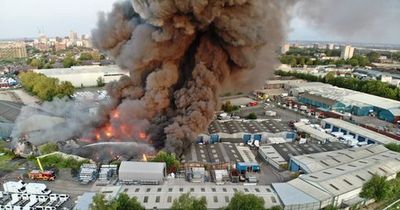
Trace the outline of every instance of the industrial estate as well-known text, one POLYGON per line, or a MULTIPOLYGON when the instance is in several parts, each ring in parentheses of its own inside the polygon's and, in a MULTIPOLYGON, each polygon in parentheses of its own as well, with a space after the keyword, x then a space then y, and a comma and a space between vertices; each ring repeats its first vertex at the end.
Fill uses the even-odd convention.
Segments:
POLYGON ((261 38, 265 25, 248 26, 269 12, 277 16, 281 9, 276 2, 264 8, 255 2, 235 1, 223 6, 206 3, 202 5, 181 5, 132 0, 116 3, 108 17, 102 17, 91 35, 79 35, 71 30, 70 36, 49 38, 41 32, 38 38, 0 41, 0 210, 62 210, 189 209, 299 210, 338 209, 400 209, 400 72, 400 46, 387 44, 366 44, 328 41, 287 41, 261 38), (279 65, 262 66, 263 72, 252 71, 259 54, 280 61, 279 65), (267 46, 268 55, 259 52, 259 46, 267 46), (232 10, 243 11, 241 15, 231 14, 232 10), (250 82, 241 84, 248 77, 250 82), (239 25, 245 29, 239 29, 233 25, 239 25), (263 15, 256 9, 257 4, 263 15))

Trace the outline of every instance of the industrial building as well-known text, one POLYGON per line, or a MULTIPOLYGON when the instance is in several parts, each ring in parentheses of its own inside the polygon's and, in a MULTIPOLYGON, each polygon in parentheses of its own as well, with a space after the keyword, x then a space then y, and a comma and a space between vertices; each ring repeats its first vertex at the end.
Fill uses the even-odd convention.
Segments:
POLYGON ((333 133, 337 133, 344 137, 349 137, 355 141, 360 142, 364 142, 367 144, 373 144, 377 143, 377 144, 400 143, 400 141, 397 140, 376 132, 362 127, 343 120, 338 119, 334 118, 326 118, 321 121, 321 126, 329 132, 333 133))
POLYGON ((280 137, 288 141, 292 141, 294 137, 294 134, 287 124, 279 120, 271 119, 261 120, 232 120, 222 121, 220 120, 211 122, 208 128, 208 133, 212 135, 218 135, 219 141, 224 141, 227 139, 242 139, 244 143, 249 140, 248 137, 252 138, 257 137, 260 142, 268 141, 268 138, 273 137, 280 137))
POLYGON ((369 180, 375 174, 385 176, 389 179, 393 179, 400 170, 400 153, 394 152, 387 149, 382 145, 371 145, 359 148, 347 149, 337 151, 292 157, 289 166, 290 170, 295 171, 300 171, 307 174, 301 175, 297 178, 286 183, 272 184, 273 188, 277 193, 285 209, 320 209, 329 205, 348 207, 365 200, 359 197, 363 184, 369 180))
POLYGON ((303 122, 296 122, 298 123, 294 123, 294 127, 295 127, 298 133, 301 132, 308 134, 310 139, 313 140, 315 140, 322 143, 331 142, 337 142, 338 140, 337 138, 331 135, 326 133, 325 130, 318 125, 308 125, 303 122))
POLYGON ((110 188, 106 187, 100 191, 110 194, 117 194, 123 191, 131 197, 135 197, 146 209, 170 209, 174 200, 178 198, 181 194, 190 193, 190 195, 198 198, 205 197, 207 202, 207 209, 219 209, 227 206, 236 192, 242 192, 245 194, 254 194, 263 198, 265 202, 264 207, 269 208, 280 205, 279 199, 277 195, 269 185, 260 186, 254 185, 250 186, 238 185, 197 185, 199 184, 191 185, 172 185, 153 186, 122 186, 110 188))
POLYGON ((238 144, 226 142, 214 144, 192 144, 190 150, 186 151, 188 152, 182 156, 182 162, 185 163, 195 162, 206 163, 231 163, 233 164, 237 162, 252 162, 255 158, 248 146, 239 146, 238 144))
POLYGON ((27 55, 26 46, 24 42, 0 42, 0 59, 20 58, 24 58, 28 56, 27 55))
POLYGON ((300 144, 295 142, 289 143, 284 143, 265 145, 260 146, 258 153, 264 162, 269 164, 278 169, 287 169, 286 167, 289 163, 292 157, 304 155, 308 154, 323 153, 323 152, 341 150, 349 147, 343 143, 337 142, 328 142, 323 144, 309 143, 300 144))
POLYGON ((155 184, 155 185, 163 183, 164 180, 167 174, 166 171, 166 162, 142 162, 126 161, 122 161, 119 168, 119 180, 124 183, 148 184, 155 184))
POLYGON ((60 81, 67 81, 71 82, 74 87, 91 87, 98 85, 97 79, 102 78, 106 84, 112 81, 119 80, 120 77, 124 75, 129 75, 129 72, 121 70, 118 66, 114 65, 104 66, 98 66, 94 65, 92 66, 73 66, 70 68, 43 69, 34 70, 34 72, 43 74, 49 77, 56 78, 60 81))
POLYGON ((358 116, 375 116, 382 120, 395 123, 400 119, 400 102, 398 101, 381 97, 352 90, 341 88, 327 84, 316 82, 312 82, 305 85, 294 86, 291 90, 291 94, 296 97, 299 102, 309 105, 327 110, 331 110, 342 113, 349 113, 358 116))

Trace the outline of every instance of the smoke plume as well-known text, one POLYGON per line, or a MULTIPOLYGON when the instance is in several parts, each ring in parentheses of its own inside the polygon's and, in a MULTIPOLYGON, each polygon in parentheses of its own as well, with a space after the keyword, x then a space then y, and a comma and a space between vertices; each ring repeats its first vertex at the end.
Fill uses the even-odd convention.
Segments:
POLYGON ((129 71, 131 75, 107 86, 112 100, 110 104, 101 108, 103 126, 120 139, 128 139, 144 132, 139 138, 161 148, 180 154, 198 134, 206 129, 219 105, 218 96, 221 91, 259 88, 266 77, 273 72, 274 54, 284 35, 286 15, 283 3, 277 0, 268 1, 258 0, 164 0, 160 1, 140 0, 116 2, 112 11, 108 14, 101 14, 97 28, 92 31, 94 46, 109 53, 121 68, 129 71))
POLYGON ((400 32, 400 11, 400 1, 396 0, 376 1, 378 0, 301 0, 296 2, 293 14, 294 16, 307 22, 307 25, 312 27, 316 30, 329 35, 333 34, 348 40, 351 39, 359 41, 374 41, 400 43, 398 35, 400 32))
POLYGON ((96 115, 90 114, 89 109, 94 106, 91 103, 82 101, 78 102, 69 100, 65 98, 63 99, 56 98, 50 102, 45 102, 41 105, 31 106, 24 106, 21 110, 21 112, 17 118, 11 136, 15 139, 29 135, 29 142, 35 145, 39 145, 51 141, 61 141, 82 135, 82 133, 88 133, 98 120, 96 115))

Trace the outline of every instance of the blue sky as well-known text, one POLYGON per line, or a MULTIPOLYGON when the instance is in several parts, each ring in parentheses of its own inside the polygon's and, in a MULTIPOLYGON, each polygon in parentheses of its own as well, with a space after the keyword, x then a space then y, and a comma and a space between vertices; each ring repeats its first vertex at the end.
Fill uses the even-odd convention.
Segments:
MULTIPOLYGON (((76 31, 80 34, 90 34, 90 30, 95 27, 97 19, 97 15, 99 11, 110 11, 115 0, 66 0, 62 1, 58 0, 1 0, 0 7, 0 39, 36 37, 40 31, 51 37, 58 36, 67 36, 71 30, 76 31)), ((289 40, 295 40, 352 41, 369 42, 392 43, 400 44, 400 39, 398 34, 392 35, 388 33, 384 36, 362 36, 366 33, 360 33, 355 36, 349 36, 338 33, 333 33, 329 30, 325 31, 319 30, 318 25, 313 25, 304 19, 295 16, 291 23, 291 29, 288 36, 289 40)), ((400 8, 397 8, 399 12, 400 14, 400 8)))

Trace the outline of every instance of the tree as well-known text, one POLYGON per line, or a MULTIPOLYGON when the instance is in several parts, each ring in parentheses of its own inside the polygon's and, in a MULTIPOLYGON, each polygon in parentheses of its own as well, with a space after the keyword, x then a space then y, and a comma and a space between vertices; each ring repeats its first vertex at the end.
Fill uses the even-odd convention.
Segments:
POLYGON ((165 162, 166 164, 168 174, 169 173, 176 172, 180 165, 180 163, 175 154, 173 153, 168 153, 164 151, 160 151, 151 161, 152 162, 165 162))
POLYGON ((67 56, 67 57, 63 59, 62 63, 64 67, 65 68, 69 68, 74 65, 76 64, 76 63, 75 59, 71 56, 67 56))
POLYGON ((145 208, 138 202, 136 198, 129 198, 129 197, 126 193, 122 193, 120 194, 119 194, 118 198, 111 201, 110 204, 113 210, 145 210, 145 208))
POLYGON ((245 194, 241 192, 236 192, 238 193, 235 193, 231 200, 229 204, 225 209, 226 210, 265 210, 264 205, 265 202, 264 199, 253 194, 245 194))
POLYGON ((90 209, 95 210, 111 210, 109 205, 107 201, 105 199, 105 195, 100 193, 98 194, 97 194, 93 197, 91 207, 90 209))
POLYGON ((205 197, 202 197, 198 199, 193 196, 190 196, 190 193, 184 193, 186 194, 182 194, 178 199, 174 199, 173 203, 171 207, 171 210, 207 210, 207 202, 205 197))
POLYGON ((379 62, 380 54, 376 52, 371 52, 367 54, 367 56, 371 62, 379 62))
POLYGON ((104 194, 97 194, 93 197, 93 201, 91 207, 92 210, 145 210, 145 208, 138 202, 136 198, 129 198, 129 196, 125 193, 120 193, 118 197, 110 201, 106 201, 105 198, 104 194))
POLYGON ((39 145, 39 150, 41 155, 48 154, 53 152, 58 151, 58 145, 56 143, 50 142, 45 144, 44 144, 40 146, 39 145))
POLYGON ((325 210, 339 210, 339 208, 332 205, 329 205, 324 208, 322 209, 325 210))
POLYGON ((104 78, 100 76, 101 77, 98 77, 96 81, 97 81, 97 86, 99 87, 103 87, 105 84, 104 78))
POLYGON ((392 143, 388 143, 390 144, 386 144, 385 147, 390 150, 397 152, 400 152, 400 144, 392 143))
POLYGON ((63 81, 58 85, 57 90, 57 96, 61 98, 67 96, 69 97, 70 96, 74 94, 75 88, 72 84, 71 82, 67 81, 63 81))
POLYGON ((251 113, 245 118, 250 119, 257 119, 257 115, 255 113, 251 113))
POLYGON ((33 58, 35 59, 32 59, 29 65, 35 68, 39 69, 43 68, 44 64, 43 60, 41 59, 33 58))
POLYGON ((363 198, 374 199, 378 201, 384 200, 386 198, 390 195, 391 187, 385 176, 380 176, 376 174, 374 175, 373 175, 371 179, 363 185, 360 195, 363 198))
POLYGON ((81 54, 79 58, 79 60, 83 61, 86 60, 92 60, 93 58, 92 54, 88 52, 85 52, 81 53, 81 54))
POLYGON ((223 105, 222 103, 221 109, 225 112, 226 112, 230 113, 239 109, 239 107, 237 106, 232 105, 230 101, 226 101, 223 105))

